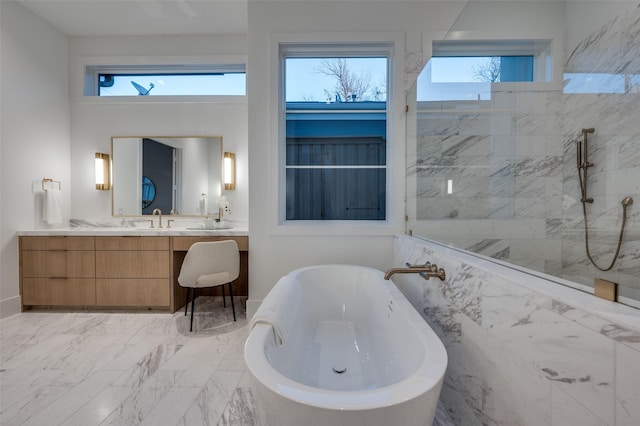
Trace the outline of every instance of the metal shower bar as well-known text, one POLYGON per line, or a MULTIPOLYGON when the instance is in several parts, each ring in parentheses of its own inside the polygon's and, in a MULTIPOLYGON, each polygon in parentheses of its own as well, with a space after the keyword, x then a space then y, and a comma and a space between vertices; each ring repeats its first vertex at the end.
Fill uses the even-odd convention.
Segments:
POLYGON ((595 202, 593 198, 588 196, 588 169, 595 165, 588 161, 588 134, 596 133, 594 128, 582 128, 583 141, 577 141, 577 163, 578 175, 580 183, 581 193, 581 201, 583 209, 586 254, 591 263, 598 269, 602 271, 608 271, 613 268, 619 255, 623 238, 627 215, 627 207, 633 203, 633 199, 628 196, 622 200, 623 214, 621 227, 616 250, 613 259, 608 267, 604 268, 596 264, 590 252, 589 243, 588 214, 587 213, 586 204, 595 202))

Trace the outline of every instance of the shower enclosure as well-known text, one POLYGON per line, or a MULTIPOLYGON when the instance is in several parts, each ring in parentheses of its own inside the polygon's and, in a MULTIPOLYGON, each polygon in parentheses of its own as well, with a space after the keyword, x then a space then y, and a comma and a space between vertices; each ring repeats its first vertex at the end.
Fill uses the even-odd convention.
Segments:
POLYGON ((638 2, 573 1, 525 2, 469 1, 444 39, 423 41, 432 44, 433 52, 415 85, 408 90, 407 145, 407 232, 551 276, 560 283, 587 290, 599 277, 619 284, 619 301, 640 307, 640 206, 630 202, 640 200, 640 6, 638 2), (437 81, 436 74, 439 59, 481 56, 498 58, 503 74, 492 81, 471 80, 455 82, 437 81), (588 155, 592 165, 582 185, 576 171, 576 150, 590 127, 588 155), (532 58, 532 71, 519 77, 505 77, 507 57, 524 56, 532 58), (517 28, 499 19, 504 8, 532 16, 532 28, 517 28), (474 22, 483 16, 496 21, 492 31, 473 31, 474 22), (595 267, 589 257, 599 265, 609 266, 619 246, 619 255, 610 270, 595 267), (589 255, 585 247, 585 216, 588 220, 589 255), (593 202, 581 203, 586 185, 593 202), (547 17, 536 24, 535 16, 547 17))

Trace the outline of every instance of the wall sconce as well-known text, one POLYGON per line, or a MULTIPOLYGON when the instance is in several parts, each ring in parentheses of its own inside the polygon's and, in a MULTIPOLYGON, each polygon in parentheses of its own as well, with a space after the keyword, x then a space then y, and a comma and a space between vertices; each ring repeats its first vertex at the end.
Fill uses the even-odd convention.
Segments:
POLYGON ((235 167, 235 154, 230 152, 224 152, 224 161, 223 165, 224 179, 224 190, 235 190, 235 182, 236 178, 235 167))
POLYGON ((110 190, 110 168, 109 155, 104 153, 95 153, 95 180, 96 190, 110 190))

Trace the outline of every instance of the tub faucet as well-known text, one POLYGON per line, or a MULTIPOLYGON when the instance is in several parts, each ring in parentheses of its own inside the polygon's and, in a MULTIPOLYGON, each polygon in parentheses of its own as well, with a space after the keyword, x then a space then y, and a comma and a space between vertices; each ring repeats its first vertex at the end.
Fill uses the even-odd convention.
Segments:
POLYGON ((158 228, 163 228, 162 223, 162 213, 160 209, 158 208, 157 208, 152 211, 152 216, 155 216, 157 213, 159 216, 158 228))
POLYGON ((440 268, 435 264, 431 264, 430 262, 427 262, 423 265, 413 265, 406 262, 406 268, 392 268, 385 272, 384 279, 389 280, 393 274, 399 273, 403 274, 408 273, 416 273, 420 274, 423 278, 427 280, 431 277, 436 277, 443 281, 445 280, 446 274, 444 269, 440 268))

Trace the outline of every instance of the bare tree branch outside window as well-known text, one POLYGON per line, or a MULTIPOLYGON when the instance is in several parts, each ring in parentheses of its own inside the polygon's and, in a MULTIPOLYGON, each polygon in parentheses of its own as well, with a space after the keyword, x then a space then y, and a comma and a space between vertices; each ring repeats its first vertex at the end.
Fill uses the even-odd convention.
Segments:
POLYGON ((336 85, 334 88, 335 100, 330 91, 326 89, 324 90, 328 100, 334 100, 338 102, 352 102, 372 100, 380 100, 384 99, 386 93, 386 89, 383 84, 372 86, 370 74, 368 72, 358 73, 350 69, 348 62, 346 58, 333 58, 322 60, 320 64, 316 69, 317 72, 336 79, 336 85))
POLYGON ((485 82, 500 82, 500 57, 489 57, 486 63, 480 65, 474 66, 472 71, 474 79, 478 81, 485 82))

